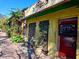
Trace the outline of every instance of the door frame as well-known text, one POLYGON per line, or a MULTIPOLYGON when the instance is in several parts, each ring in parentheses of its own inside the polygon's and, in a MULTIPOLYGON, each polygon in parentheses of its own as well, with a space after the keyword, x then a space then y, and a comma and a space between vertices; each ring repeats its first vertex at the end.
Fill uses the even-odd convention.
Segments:
MULTIPOLYGON (((60 28, 60 24, 62 21, 66 21, 70 19, 77 18, 77 33, 78 33, 78 17, 68 17, 68 18, 63 18, 63 19, 60 19, 58 20, 58 39, 57 40, 58 43, 57 42, 58 54, 60 49, 60 36, 59 35, 60 35, 59 32, 61 30, 59 28, 60 28)), ((78 37, 78 34, 77 34, 77 36, 76 36, 76 45, 75 46, 76 48, 75 48, 75 52, 76 52, 77 49, 77 37, 78 37)), ((76 55, 75 55, 75 58, 76 58, 76 55)), ((77 54, 75 53, 75 54, 77 54)))

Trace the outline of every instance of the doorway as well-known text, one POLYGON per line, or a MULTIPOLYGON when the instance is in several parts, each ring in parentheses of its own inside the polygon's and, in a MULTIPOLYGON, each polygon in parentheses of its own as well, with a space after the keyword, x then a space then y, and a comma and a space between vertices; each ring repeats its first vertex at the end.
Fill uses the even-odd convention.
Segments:
POLYGON ((59 56, 61 57, 62 56, 67 58, 65 59, 76 59, 76 48, 77 34, 77 17, 72 17, 74 18, 69 18, 61 20, 58 22, 59 31, 59 35, 58 33, 60 42, 59 49, 59 56))

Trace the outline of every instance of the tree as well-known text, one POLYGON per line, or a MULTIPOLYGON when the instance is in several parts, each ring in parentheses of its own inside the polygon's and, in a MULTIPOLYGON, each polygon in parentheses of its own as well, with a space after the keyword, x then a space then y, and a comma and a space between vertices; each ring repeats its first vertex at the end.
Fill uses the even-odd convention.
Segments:
MULTIPOLYGON (((18 34, 18 31, 21 26, 19 26, 19 24, 20 20, 18 20, 24 17, 22 16, 24 16, 22 11, 18 9, 16 10, 11 10, 10 15, 12 16, 8 19, 6 19, 6 31, 9 37, 11 37, 11 41, 14 42, 16 42, 17 43, 22 41, 22 37, 21 34, 18 34)), ((21 32, 20 30, 19 32, 21 32)))
POLYGON ((12 24, 12 29, 14 33, 15 31, 15 33, 19 31, 20 25, 19 27, 19 22, 21 24, 19 19, 23 18, 24 16, 22 11, 18 9, 16 10, 12 10, 10 13, 12 17, 10 20, 11 20, 12 24))
POLYGON ((12 10, 10 13, 12 17, 16 20, 21 19, 19 18, 23 18, 23 16, 24 16, 22 11, 18 9, 16 11, 12 10))

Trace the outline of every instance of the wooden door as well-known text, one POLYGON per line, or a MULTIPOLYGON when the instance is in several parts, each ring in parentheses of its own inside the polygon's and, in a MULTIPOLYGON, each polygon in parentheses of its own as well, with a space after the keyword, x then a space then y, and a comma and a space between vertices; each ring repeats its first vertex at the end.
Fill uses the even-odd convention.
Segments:
POLYGON ((59 53, 60 58, 62 56, 67 58, 65 59, 76 59, 76 48, 77 34, 77 18, 76 17, 72 18, 64 19, 61 21, 60 20, 58 25, 59 27, 59 38, 60 40, 59 53))

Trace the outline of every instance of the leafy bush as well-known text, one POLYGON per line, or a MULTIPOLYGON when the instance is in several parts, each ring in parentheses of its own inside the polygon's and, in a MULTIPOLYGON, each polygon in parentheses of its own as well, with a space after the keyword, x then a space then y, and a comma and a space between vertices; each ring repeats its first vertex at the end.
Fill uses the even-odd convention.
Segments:
POLYGON ((14 35, 11 37, 11 41, 14 43, 18 43, 23 42, 23 37, 20 35, 14 35))
POLYGON ((6 32, 9 38, 10 36, 11 38, 11 30, 9 26, 7 24, 6 26, 6 32))

